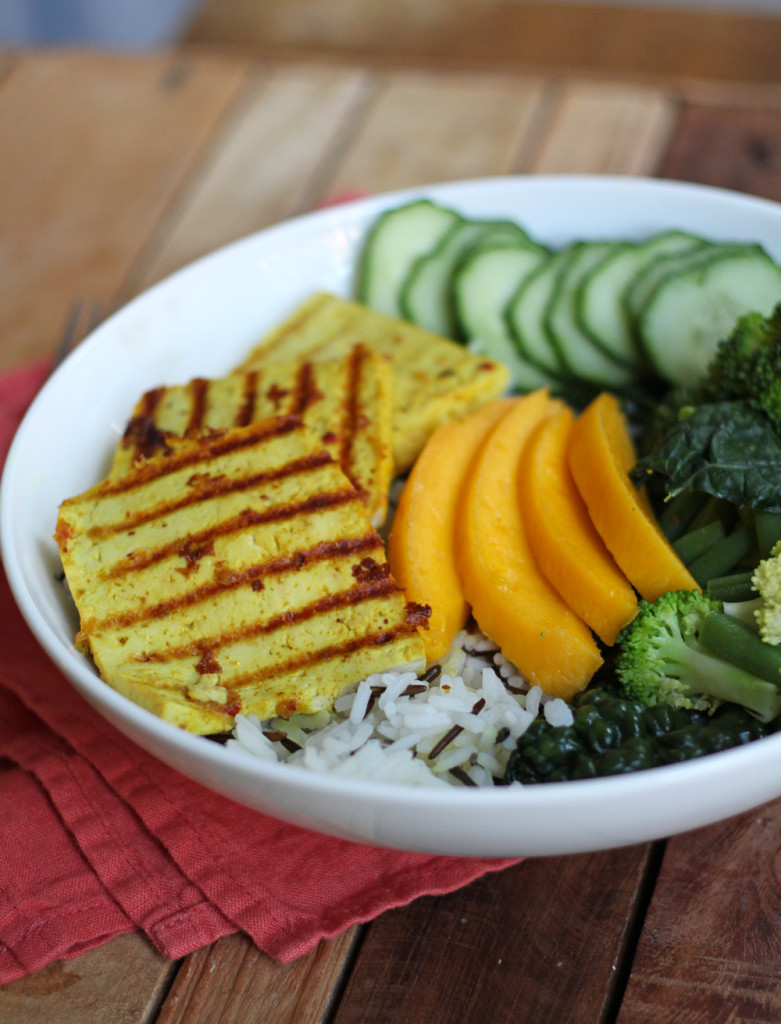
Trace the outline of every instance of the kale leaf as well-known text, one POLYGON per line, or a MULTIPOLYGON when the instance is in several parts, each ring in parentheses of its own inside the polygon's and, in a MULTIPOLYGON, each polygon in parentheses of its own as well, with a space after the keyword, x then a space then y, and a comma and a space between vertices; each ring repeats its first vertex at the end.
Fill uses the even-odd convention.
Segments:
POLYGON ((632 478, 638 485, 646 482, 649 474, 661 474, 668 498, 686 490, 701 491, 726 500, 737 506, 781 512, 781 438, 767 416, 743 400, 717 402, 695 406, 657 441, 652 450, 641 456, 632 472, 632 478))

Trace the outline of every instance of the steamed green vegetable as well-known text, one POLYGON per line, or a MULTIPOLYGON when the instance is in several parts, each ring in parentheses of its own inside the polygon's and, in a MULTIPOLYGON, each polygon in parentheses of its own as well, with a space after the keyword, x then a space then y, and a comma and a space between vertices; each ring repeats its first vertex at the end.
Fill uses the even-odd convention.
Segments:
POLYGON ((637 616, 619 635, 617 642, 616 676, 625 693, 646 705, 667 704, 673 707, 711 712, 724 703, 738 704, 765 722, 769 722, 781 712, 781 651, 772 651, 742 622, 723 613, 723 604, 697 591, 666 592, 654 602, 641 601, 637 616), (775 655, 768 664, 768 653, 775 655))

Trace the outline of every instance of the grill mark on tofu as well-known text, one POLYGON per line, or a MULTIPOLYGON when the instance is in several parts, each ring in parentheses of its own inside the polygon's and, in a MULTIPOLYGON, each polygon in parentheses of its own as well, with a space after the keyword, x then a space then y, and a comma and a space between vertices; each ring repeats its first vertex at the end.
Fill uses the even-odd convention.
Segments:
MULTIPOLYGON (((378 648, 392 643, 401 637, 414 633, 414 627, 408 623, 395 625, 391 628, 357 637, 339 644, 335 644, 306 653, 301 656, 258 669, 252 673, 232 678, 230 685, 231 691, 237 691, 247 685, 293 672, 298 672, 337 658, 350 656, 368 648, 378 648)), ((296 711, 295 705, 290 711, 296 711)))
POLYGON ((304 567, 325 561, 335 561, 374 551, 384 553, 384 546, 378 534, 374 532, 361 536, 321 542, 308 549, 301 550, 238 570, 216 568, 214 580, 190 590, 174 598, 169 598, 151 606, 137 607, 122 613, 114 614, 104 620, 88 619, 82 624, 82 628, 91 632, 113 629, 124 629, 144 622, 166 617, 184 608, 190 608, 243 586, 250 586, 254 589, 262 589, 264 580, 300 570, 304 567))
POLYGON ((166 451, 165 432, 160 430, 155 423, 155 417, 157 409, 165 393, 165 388, 159 387, 146 392, 142 397, 138 412, 129 422, 123 434, 121 445, 126 448, 133 448, 133 461, 141 458, 150 458, 153 454, 166 451))
POLYGON ((163 463, 156 461, 138 466, 132 473, 116 478, 109 478, 103 485, 103 493, 107 496, 128 493, 133 489, 188 467, 199 466, 212 460, 255 445, 259 446, 275 438, 281 437, 302 428, 301 420, 297 416, 287 415, 249 425, 238 437, 226 429, 214 432, 213 437, 207 438, 199 445, 168 455, 163 463))
MULTIPOLYGON (((360 397, 362 375, 368 351, 362 346, 356 346, 351 353, 348 366, 348 379, 343 412, 340 442, 339 463, 344 472, 354 482, 358 476, 354 463, 354 444, 356 433, 363 415, 360 397)), ((362 490, 362 497, 366 497, 362 490)))
POLYGON ((285 520, 358 501, 355 489, 351 487, 345 490, 318 493, 302 501, 273 507, 265 510, 246 509, 237 515, 206 529, 152 549, 135 551, 100 574, 100 578, 113 578, 142 569, 174 555, 181 555, 183 547, 198 549, 207 548, 217 538, 240 532, 251 527, 285 520))
MULTIPOLYGON (((257 621, 208 637, 200 637, 191 643, 137 656, 136 660, 146 663, 164 664, 171 661, 201 657, 207 651, 212 654, 231 644, 268 635, 314 619, 330 612, 355 606, 400 592, 399 587, 387 573, 380 578, 358 583, 349 589, 325 595, 306 605, 280 613, 265 621, 257 621)), ((231 688, 236 684, 231 680, 231 688)))
POLYGON ((255 418, 255 411, 258 389, 260 380, 259 371, 255 370, 250 372, 246 375, 242 404, 235 418, 235 425, 241 427, 249 425, 255 418))
POLYGON ((306 361, 300 365, 297 375, 295 393, 291 411, 293 415, 303 416, 310 407, 323 399, 324 395, 316 386, 313 366, 310 361, 306 361))
POLYGON ((191 409, 189 419, 185 431, 185 435, 196 435, 200 433, 203 427, 210 383, 206 378, 194 378, 189 385, 191 409))
POLYGON ((223 476, 212 477, 199 474, 199 479, 193 482, 190 492, 174 500, 127 515, 117 522, 92 527, 87 534, 93 539, 100 539, 129 530, 203 502, 305 474, 316 470, 334 461, 325 450, 276 468, 236 479, 223 476))

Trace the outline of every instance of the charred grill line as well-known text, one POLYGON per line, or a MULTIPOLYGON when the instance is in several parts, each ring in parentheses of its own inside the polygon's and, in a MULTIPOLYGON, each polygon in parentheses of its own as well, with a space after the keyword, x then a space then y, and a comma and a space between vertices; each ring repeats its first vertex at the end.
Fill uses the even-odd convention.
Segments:
POLYGON ((282 416, 259 422, 253 430, 251 425, 240 437, 220 431, 215 431, 212 437, 204 438, 201 444, 189 450, 173 453, 164 463, 144 466, 123 477, 107 481, 103 487, 103 495, 114 495, 126 493, 137 487, 182 469, 192 467, 271 439, 289 434, 303 426, 297 416, 282 416))
POLYGON ((190 382, 188 389, 190 393, 191 405, 189 420, 185 432, 186 436, 197 436, 202 430, 204 423, 208 392, 210 387, 210 382, 203 378, 196 378, 190 382))
POLYGON ((149 456, 163 447, 164 441, 164 436, 157 428, 154 422, 155 413, 164 393, 165 388, 159 387, 145 393, 140 401, 138 413, 128 423, 122 438, 123 447, 133 447, 133 460, 149 456))
POLYGON ((92 632, 105 629, 123 629, 138 623, 170 615, 179 609, 194 606, 205 601, 212 600, 220 594, 244 585, 250 585, 269 577, 281 575, 324 560, 350 557, 367 550, 382 550, 382 541, 375 532, 364 536, 320 543, 311 548, 303 550, 237 571, 218 572, 212 581, 178 596, 150 607, 136 608, 123 614, 116 614, 105 620, 89 620, 85 626, 92 632))
POLYGON ((295 395, 290 409, 293 414, 301 416, 317 401, 323 397, 322 393, 316 388, 313 367, 311 361, 305 361, 300 367, 297 374, 295 395))
MULTIPOLYGON (((281 613, 264 622, 254 622, 237 629, 208 638, 200 638, 192 643, 164 651, 154 652, 138 659, 146 662, 163 663, 173 660, 202 656, 205 650, 213 654, 229 644, 268 635, 279 630, 288 628, 332 611, 352 607, 374 599, 387 596, 399 590, 393 579, 388 578, 368 584, 362 584, 343 591, 326 595, 307 605, 281 613)), ((237 685, 231 681, 231 686, 237 685)))
POLYGON ((356 346, 352 351, 349 363, 347 389, 341 434, 339 461, 341 467, 345 473, 351 480, 355 481, 355 472, 353 464, 354 454, 353 447, 360 409, 359 404, 359 392, 362 373, 366 355, 366 349, 362 346, 356 346))
POLYGON ((221 476, 210 478, 191 490, 188 494, 176 500, 140 511, 118 522, 91 528, 88 535, 92 538, 101 538, 129 530, 205 501, 244 491, 291 477, 314 471, 334 461, 326 451, 322 451, 287 463, 283 466, 244 477, 233 479, 221 476))
POLYGON ((236 426, 240 427, 249 425, 255 419, 255 410, 259 379, 259 372, 255 370, 247 373, 245 379, 245 383, 242 406, 236 417, 236 426))
POLYGON ((341 644, 331 645, 303 656, 269 666, 242 677, 231 679, 230 684, 231 690, 238 690, 242 687, 268 678, 302 670, 317 664, 355 653, 366 648, 384 646, 391 643, 399 637, 414 631, 408 624, 399 624, 391 629, 354 638, 341 644))
POLYGON ((286 520, 294 517, 345 504, 357 500, 356 490, 351 489, 326 493, 319 493, 301 502, 277 507, 261 511, 249 509, 208 529, 182 537, 152 550, 132 552, 124 561, 115 564, 101 574, 102 578, 111 578, 142 569, 179 553, 185 540, 195 547, 205 547, 216 538, 259 525, 286 520))

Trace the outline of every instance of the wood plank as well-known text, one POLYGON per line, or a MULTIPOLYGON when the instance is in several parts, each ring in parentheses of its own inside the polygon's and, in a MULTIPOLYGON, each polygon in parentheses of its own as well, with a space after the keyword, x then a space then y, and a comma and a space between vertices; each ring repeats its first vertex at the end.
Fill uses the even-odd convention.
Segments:
POLYGON ((755 108, 686 104, 682 110, 677 127, 659 171, 661 176, 730 188, 775 200, 781 200, 781 110, 775 107, 755 108))
POLYGON ((244 935, 230 936, 187 958, 162 1007, 155 1024, 246 1024, 251 1020, 261 1020, 266 1024, 323 1024, 359 931, 354 928, 336 939, 323 943, 312 952, 289 965, 280 965, 259 952, 244 935))
POLYGON ((445 897, 420 899, 405 909, 389 912, 370 925, 333 1024, 420 1024, 485 1024, 559 1024, 577 1019, 578 1024, 597 1024, 605 1019, 637 908, 637 895, 648 865, 651 847, 642 846, 601 854, 530 860, 445 897))
POLYGON ((645 87, 583 81, 567 81, 556 92, 555 101, 550 104, 547 134, 538 154, 528 168, 538 173, 592 173, 648 175, 655 173, 669 141, 676 119, 676 105, 674 97, 666 91, 645 87))
POLYGON ((360 190, 379 192, 428 183, 508 172, 514 167, 532 129, 542 96, 541 83, 535 79, 488 75, 440 75, 402 72, 380 78, 375 101, 368 107, 366 119, 348 145, 329 185, 334 192, 360 190))
POLYGON ((0 90, 0 222, 3 226, 0 257, 4 296, 0 311, 0 332, 4 338, 0 368, 51 353, 73 297, 110 299, 147 242, 154 227, 200 157, 205 144, 243 82, 244 63, 179 56, 142 59, 51 52, 46 55, 21 57, 0 90))
POLYGON ((3 81, 11 70, 15 61, 13 55, 7 52, 0 52, 0 84, 1 86, 3 81))
POLYGON ((781 846, 781 802, 775 802, 760 809, 668 842, 659 878, 639 942, 633 969, 618 1018, 618 1024, 642 1024, 672 1019, 678 1024, 720 1024, 730 1022, 776 1024, 781 1018, 781 991, 777 982, 781 971, 781 946, 778 939, 778 923, 781 912, 781 888, 779 884, 779 850, 781 846))
POLYGON ((158 953, 142 934, 133 933, 117 938, 72 960, 57 962, 30 976, 0 987, 0 1019, 15 1024, 93 1024, 144 1024, 155 1019, 157 1007, 177 967, 158 953))
POLYGON ((133 283, 132 288, 146 285, 222 244, 307 210, 320 197, 330 161, 341 145, 341 135, 362 100, 367 83, 365 73, 353 70, 282 66, 254 75, 230 119, 224 124, 211 153, 168 220, 175 225, 169 236, 156 241, 162 247, 133 283))
POLYGON ((187 33, 187 41, 232 48, 239 52, 298 59, 331 54, 334 59, 368 61, 378 66, 473 67, 508 70, 589 71, 604 74, 663 76, 679 75, 742 81, 777 81, 781 30, 780 18, 739 10, 700 10, 648 4, 584 3, 551 3, 544 0, 430 0, 417 4, 404 0, 275 0, 206 0, 187 33))

